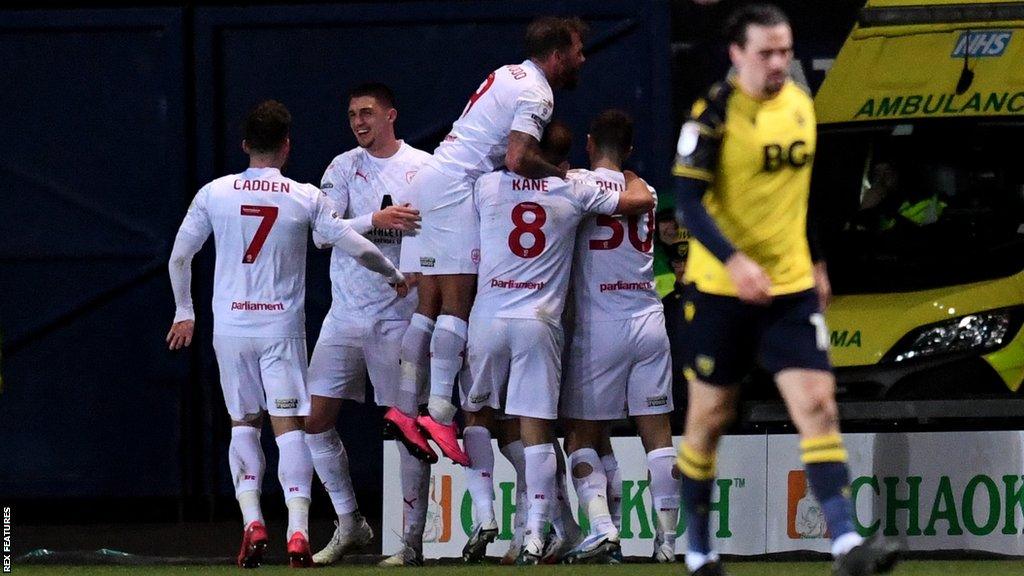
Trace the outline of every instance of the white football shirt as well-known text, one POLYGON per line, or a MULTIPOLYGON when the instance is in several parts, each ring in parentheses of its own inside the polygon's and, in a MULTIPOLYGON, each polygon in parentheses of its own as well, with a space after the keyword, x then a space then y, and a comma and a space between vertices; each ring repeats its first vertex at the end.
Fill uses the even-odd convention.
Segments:
MULTIPOLYGON (((575 311, 577 321, 593 321, 616 320, 639 316, 664 309, 654 286, 653 271, 653 248, 656 231, 655 215, 653 210, 633 216, 614 215, 600 215, 584 219, 577 232, 573 276, 575 311)), ((593 179, 603 188, 623 192, 626 187, 623 173, 601 168, 592 171, 573 171, 593 179)), ((649 188, 656 201, 655 190, 649 188)))
MULTIPOLYGON (((355 230, 374 243, 382 253, 395 263, 399 261, 402 233, 394 230, 381 230, 372 227, 371 214, 391 204, 401 204, 409 184, 421 165, 430 155, 403 142, 395 154, 387 158, 376 158, 362 148, 355 148, 336 157, 327 168, 321 181, 321 189, 333 200, 338 212, 348 219, 355 230)), ((332 304, 329 313, 338 320, 354 317, 369 319, 409 319, 415 310, 417 301, 415 290, 404 298, 400 298, 384 277, 365 268, 343 250, 335 248, 332 253, 330 271, 332 286, 332 304)))
POLYGON ((557 178, 529 179, 504 171, 484 175, 477 181, 474 196, 480 216, 481 248, 477 294, 472 314, 487 317, 538 319, 552 323, 560 323, 568 285, 577 226, 586 214, 612 214, 618 207, 620 192, 599 185, 595 179, 575 176, 567 181, 557 178))
POLYGON ((341 244, 348 235, 357 237, 357 233, 341 220, 329 199, 315 186, 297 182, 285 177, 275 168, 251 168, 240 174, 229 175, 210 182, 197 193, 179 230, 204 241, 213 232, 216 251, 213 300, 214 334, 247 337, 305 337, 304 307, 307 240, 311 228, 315 231, 318 242, 322 239, 331 244, 341 244))
POLYGON ((503 166, 510 132, 514 130, 529 134, 539 141, 553 113, 553 96, 551 88, 542 70, 529 59, 522 63, 503 66, 491 73, 471 96, 459 119, 455 121, 450 132, 435 150, 432 162, 440 171, 454 178, 472 180, 503 166))

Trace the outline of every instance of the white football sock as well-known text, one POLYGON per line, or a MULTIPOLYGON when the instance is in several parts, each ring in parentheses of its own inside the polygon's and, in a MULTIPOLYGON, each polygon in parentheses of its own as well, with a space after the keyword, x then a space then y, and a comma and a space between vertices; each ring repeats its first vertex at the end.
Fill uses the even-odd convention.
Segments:
POLYGON ((656 512, 656 529, 662 536, 662 540, 674 548, 679 517, 681 486, 681 479, 673 476, 676 457, 676 451, 672 446, 653 450, 647 454, 648 467, 650 476, 650 490, 653 506, 656 512))
POLYGON ((404 529, 403 534, 403 539, 407 545, 418 551, 422 551, 422 543, 425 527, 429 493, 430 465, 415 457, 400 443, 396 443, 399 451, 400 459, 400 472, 403 501, 402 505, 404 529))
POLYGON ((527 524, 527 533, 542 539, 544 534, 543 529, 550 520, 551 514, 551 507, 556 497, 555 478, 557 466, 553 445, 549 443, 525 447, 524 452, 526 467, 525 472, 529 503, 529 508, 527 524))
POLYGON ((516 510, 514 518, 514 529, 513 546, 522 545, 522 537, 528 514, 529 500, 526 496, 525 463, 524 445, 520 439, 500 447, 502 453, 515 469, 516 475, 516 510))
POLYGON ((611 519, 607 498, 607 480, 601 459, 593 448, 583 448, 573 452, 569 457, 569 466, 576 492, 582 509, 586 510, 591 526, 591 534, 602 534, 619 533, 611 519), (577 477, 576 470, 579 465, 589 465, 591 469, 590 473, 577 477))
POLYGON ((299 531, 308 537, 308 510, 311 493, 311 486, 314 469, 309 450, 304 440, 305 434, 302 430, 294 430, 276 437, 279 451, 278 477, 284 492, 285 501, 289 511, 289 525, 286 537, 290 537, 294 532, 299 531))
POLYGON ((607 499, 612 521, 617 530, 621 531, 621 512, 622 490, 622 479, 617 460, 613 454, 609 454, 601 457, 601 461, 604 467, 608 486, 607 499))
POLYGON ((349 515, 357 509, 357 503, 350 475, 348 457, 341 439, 336 429, 332 429, 316 434, 306 434, 305 440, 310 452, 313 466, 331 500, 335 511, 339 518, 343 515, 349 515))
POLYGON ((457 316, 441 315, 437 319, 431 341, 430 351, 431 355, 430 372, 430 397, 427 405, 431 416, 440 424, 448 424, 452 422, 457 408, 451 403, 455 380, 462 367, 468 331, 468 324, 457 316))
POLYGON ((494 509, 494 501, 495 497, 493 482, 494 457, 490 432, 487 428, 479 426, 468 426, 463 431, 463 446, 470 459, 471 465, 466 470, 466 482, 473 501, 476 523, 480 525, 490 525, 495 522, 494 509))
POLYGON ((408 416, 416 417, 421 396, 426 390, 426 383, 429 376, 430 355, 430 344, 435 322, 426 316, 414 313, 402 340, 400 353, 401 371, 396 407, 408 416))
POLYGON ((232 426, 231 431, 231 438, 229 446, 229 463, 236 494, 243 518, 243 525, 247 526, 254 521, 264 522, 260 504, 260 497, 263 477, 265 469, 265 458, 260 442, 260 430, 250 426, 232 426))

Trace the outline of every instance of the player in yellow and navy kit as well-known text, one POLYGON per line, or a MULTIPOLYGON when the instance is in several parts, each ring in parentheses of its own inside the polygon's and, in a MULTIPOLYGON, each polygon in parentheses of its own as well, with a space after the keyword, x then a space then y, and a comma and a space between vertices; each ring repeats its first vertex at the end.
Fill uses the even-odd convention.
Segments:
POLYGON ((717 553, 711 548, 708 527, 709 504, 715 473, 715 455, 719 438, 734 417, 738 384, 757 361, 772 374, 801 437, 802 457, 814 494, 823 507, 832 539, 835 575, 860 575, 887 572, 895 562, 896 548, 878 539, 864 541, 853 528, 846 454, 839 431, 834 380, 827 355, 828 337, 822 313, 830 294, 826 272, 808 238, 807 211, 816 129, 811 97, 787 77, 792 55, 792 33, 785 14, 772 5, 742 7, 729 21, 729 52, 736 77, 712 87, 704 98, 698 100, 681 131, 675 165, 677 209, 692 235, 686 280, 694 285, 684 301, 685 335, 684 369, 689 381, 689 402, 685 432, 679 455, 688 530, 687 567, 696 576, 724 575, 717 553))

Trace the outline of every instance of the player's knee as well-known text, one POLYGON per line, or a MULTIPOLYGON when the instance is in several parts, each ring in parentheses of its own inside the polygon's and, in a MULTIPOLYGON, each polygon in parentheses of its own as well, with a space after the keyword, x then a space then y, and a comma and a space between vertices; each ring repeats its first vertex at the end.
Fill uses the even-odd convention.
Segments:
POLYGON ((465 421, 465 427, 478 426, 487 428, 489 430, 493 430, 495 426, 494 410, 488 407, 482 407, 479 411, 473 412, 464 411, 465 421))
POLYGON ((838 422, 838 408, 833 396, 825 393, 810 393, 802 405, 804 412, 803 419, 813 423, 816 428, 826 429, 838 422))
POLYGON ((575 465, 572 469, 572 473, 574 478, 584 478, 590 475, 593 471, 593 467, 588 463, 582 462, 575 465))
POLYGON ((335 422, 324 414, 321 414, 314 411, 310 415, 305 418, 304 429, 307 434, 318 434, 329 430, 334 427, 335 422))
POLYGON ((736 412, 735 407, 726 403, 724 403, 716 406, 714 410, 710 411, 708 415, 709 427, 715 436, 721 436, 730 425, 732 424, 736 417, 736 412))
POLYGON ((257 413, 244 415, 241 420, 232 420, 232 426, 248 426, 260 429, 263 425, 263 412, 259 412, 257 413))

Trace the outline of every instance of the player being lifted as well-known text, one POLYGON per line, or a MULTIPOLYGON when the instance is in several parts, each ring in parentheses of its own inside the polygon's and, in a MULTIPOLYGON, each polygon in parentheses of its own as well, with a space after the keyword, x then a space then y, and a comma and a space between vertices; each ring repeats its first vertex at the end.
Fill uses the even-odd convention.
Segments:
POLYGON ((739 384, 757 358, 772 375, 800 435, 802 458, 814 495, 821 504, 832 539, 835 574, 844 576, 874 574, 890 570, 897 556, 894 546, 880 539, 862 540, 852 524, 847 455, 840 433, 834 379, 827 354, 828 336, 823 317, 829 291, 825 266, 807 233, 807 209, 812 161, 815 149, 815 117, 811 98, 787 74, 793 53, 792 33, 786 16, 773 5, 752 5, 739 9, 728 22, 729 55, 737 73, 732 82, 715 84, 695 105, 679 136, 675 169, 678 209, 693 238, 686 278, 697 286, 686 298, 685 365, 689 382, 688 415, 677 465, 683 473, 682 491, 687 517, 687 569, 699 576, 725 574, 708 533, 709 504, 716 471, 715 455, 719 438, 734 417, 739 384))
MULTIPOLYGON (((418 257, 422 268, 417 312, 425 321, 414 321, 405 335, 402 348, 403 388, 412 387, 416 371, 425 369, 429 352, 430 390, 428 414, 416 418, 415 413, 394 409, 385 416, 412 447, 425 445, 424 433, 433 438, 444 454, 459 464, 468 465, 468 457, 458 445, 453 419, 457 408, 451 403, 454 381, 462 366, 480 252, 478 218, 472 201, 475 180, 503 165, 514 172, 530 178, 565 177, 565 171, 544 160, 537 145, 553 111, 552 88, 574 88, 583 62, 582 41, 587 27, 577 18, 544 17, 531 22, 526 31, 527 59, 521 63, 503 66, 490 74, 470 98, 458 120, 412 182, 412 204, 420 209, 423 218, 418 257), (426 328, 430 319, 437 317, 431 337, 426 328)), ((410 256, 403 251, 403 260, 410 256)))
MULTIPOLYGON (((591 535, 567 555, 569 561, 600 561, 620 555, 618 530, 609 512, 607 476, 600 455, 610 421, 633 417, 647 454, 652 502, 657 513, 654 558, 663 562, 675 560, 674 544, 679 505, 679 481, 673 477, 674 457, 669 416, 673 409, 671 391, 671 358, 662 305, 654 288, 653 249, 656 227, 653 210, 639 215, 600 215, 584 219, 577 234, 573 272, 575 318, 559 414, 566 419, 566 451, 569 455, 569 469, 582 508, 586 510, 591 526, 591 535)), ((586 146, 592 168, 586 174, 608 190, 625 190, 622 165, 632 151, 633 121, 625 112, 609 109, 598 116, 591 124, 586 146)))
MULTIPOLYGON (((525 455, 527 494, 529 505, 526 533, 517 564, 537 564, 545 549, 543 531, 556 504, 556 462, 552 423, 557 419, 563 343, 561 321, 568 286, 576 229, 583 217, 590 214, 640 214, 654 207, 654 199, 643 181, 628 173, 622 192, 601 186, 595 179, 582 177, 530 179, 506 170, 485 175, 477 181, 474 197, 480 216, 481 261, 476 300, 469 326, 468 363, 471 377, 462 381, 462 405, 467 417, 467 428, 479 428, 479 433, 465 435, 466 448, 473 456, 467 483, 474 498, 477 528, 493 524, 493 489, 473 485, 478 482, 490 484, 493 465, 490 434, 496 409, 519 418, 525 455)), ((549 161, 564 161, 571 145, 571 133, 563 123, 548 125, 542 146, 549 161)))
MULTIPOLYGON (((372 540, 373 532, 358 511, 350 474, 348 457, 335 426, 343 399, 363 402, 368 372, 378 406, 396 406, 400 373, 398 358, 402 338, 416 304, 414 291, 408 298, 398 298, 381 277, 364 269, 343 250, 334 250, 331 261, 332 305, 324 321, 309 367, 311 410, 304 427, 314 466, 330 497, 338 517, 337 528, 328 545, 312 557, 316 564, 329 564, 372 540)), ((347 112, 349 124, 359 146, 334 158, 323 175, 320 188, 332 199, 342 217, 394 261, 398 261, 403 231, 415 230, 419 212, 399 204, 415 172, 429 155, 395 138, 395 123, 398 114, 392 89, 378 82, 356 86, 349 94, 347 112)), ((403 445, 398 446, 403 500, 405 548, 396 556, 387 560, 387 564, 420 564, 429 482, 429 464, 411 455, 403 445)))
POLYGON ((194 315, 190 292, 192 259, 213 232, 216 251, 213 300, 214 325, 213 338, 225 403, 232 422, 229 463, 244 524, 243 542, 237 561, 241 567, 259 567, 268 539, 259 501, 265 463, 259 439, 264 413, 268 413, 280 452, 278 474, 288 507, 287 551, 292 567, 312 566, 308 540, 308 513, 313 466, 304 438, 302 419, 309 414, 309 396, 306 386, 306 354, 304 305, 307 238, 312 228, 314 241, 320 247, 333 245, 356 259, 360 264, 380 274, 403 295, 407 292, 403 276, 379 250, 345 223, 327 197, 313 185, 297 183, 279 172, 289 156, 291 115, 282 104, 268 100, 254 107, 245 121, 242 147, 250 158, 249 168, 243 173, 222 177, 202 187, 195 197, 176 236, 169 263, 169 272, 177 310, 167 340, 172 351, 191 344, 194 327, 194 315))

